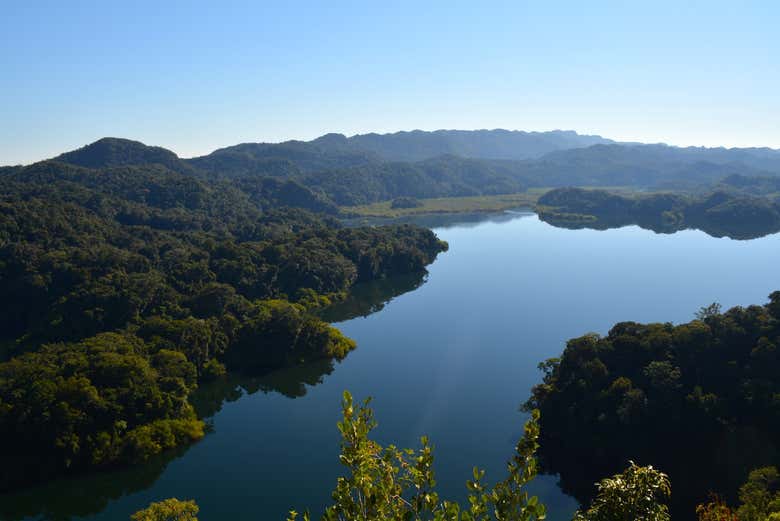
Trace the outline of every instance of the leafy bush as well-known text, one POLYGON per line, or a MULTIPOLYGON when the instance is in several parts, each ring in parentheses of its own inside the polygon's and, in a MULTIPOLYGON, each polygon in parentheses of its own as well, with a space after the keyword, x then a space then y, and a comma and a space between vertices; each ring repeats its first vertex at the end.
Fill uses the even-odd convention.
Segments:
POLYGON ((199 511, 199 508, 194 501, 182 501, 174 498, 170 498, 159 502, 152 503, 145 509, 137 512, 131 516, 131 521, 198 521, 197 515, 199 511))

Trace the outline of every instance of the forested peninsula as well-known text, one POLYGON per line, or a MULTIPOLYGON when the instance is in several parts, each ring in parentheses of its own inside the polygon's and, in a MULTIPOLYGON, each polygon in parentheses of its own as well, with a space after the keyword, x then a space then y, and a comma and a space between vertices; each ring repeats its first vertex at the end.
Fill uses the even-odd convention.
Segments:
POLYGON ((0 176, 0 296, 5 304, 0 312, 0 443, 0 492, 58 476, 143 461, 156 453, 203 437, 204 426, 187 399, 196 385, 230 371, 254 374, 319 359, 342 359, 356 344, 316 316, 314 311, 342 298, 355 283, 421 271, 447 246, 428 230, 408 225, 345 229, 328 216, 333 207, 293 181, 260 178, 231 182, 193 174, 159 149, 115 142, 101 153, 59 158, 79 162, 48 161, 24 167, 2 169, 0 176))
MULTIPOLYGON (((721 189, 705 194, 659 193, 644 194, 640 193, 624 194, 595 189, 571 188, 559 188, 549 191, 540 197, 536 207, 539 218, 558 227, 604 229, 634 224, 661 233, 670 233, 691 228, 700 229, 713 236, 740 239, 751 239, 780 231, 780 201, 738 190, 721 189)), ((743 187, 753 187, 753 183, 746 183, 743 187)))
MULTIPOLYGON (((540 411, 540 453, 543 471, 560 475, 562 488, 585 503, 597 493, 593 484, 603 476, 620 471, 628 460, 665 470, 674 484, 672 514, 682 519, 690 517, 694 506, 705 501, 711 492, 735 504, 738 489, 753 469, 780 465, 780 355, 780 291, 772 293, 768 304, 733 308, 722 313, 717 304, 700 309, 695 320, 681 325, 626 322, 615 325, 606 336, 591 334, 570 340, 561 356, 539 364, 544 373, 543 382, 534 388, 525 408, 540 411)), ((776 473, 767 484, 775 495, 780 488, 776 473)), ((773 503, 772 512, 780 511, 780 503, 773 503)), ((739 519, 765 519, 759 516, 739 519)))

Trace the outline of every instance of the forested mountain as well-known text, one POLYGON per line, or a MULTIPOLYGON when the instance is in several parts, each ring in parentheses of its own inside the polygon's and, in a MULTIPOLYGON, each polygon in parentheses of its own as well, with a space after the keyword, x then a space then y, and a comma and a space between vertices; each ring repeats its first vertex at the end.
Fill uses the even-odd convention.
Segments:
POLYGON ((780 175, 780 151, 767 149, 680 148, 663 145, 597 145, 592 147, 551 153, 533 165, 532 171, 537 175, 537 181, 548 180, 548 186, 575 185, 618 185, 648 187, 694 188, 714 183, 731 174, 758 175, 780 175))
POLYGON ((450 155, 438 157, 414 163, 392 162, 341 169, 336 169, 304 175, 299 178, 301 183, 325 194, 337 204, 346 206, 370 203, 404 196, 419 198, 452 197, 514 193, 523 191, 529 186, 519 173, 518 165, 506 161, 470 159, 450 155))
POLYGON ((372 133, 347 137, 341 134, 327 134, 309 142, 291 141, 275 144, 263 143, 238 145, 218 150, 207 156, 191 159, 194 165, 207 170, 221 169, 225 172, 252 171, 256 162, 271 164, 274 159, 291 159, 301 170, 308 171, 337 167, 347 167, 384 161, 399 162, 415 162, 445 155, 453 155, 468 158, 519 160, 537 158, 554 151, 600 144, 614 143, 598 136, 581 135, 571 131, 531 132, 496 130, 450 130, 398 132, 391 134, 372 133))
POLYGON ((724 165, 731 164, 741 164, 756 169, 780 173, 780 150, 765 148, 733 148, 677 147, 660 144, 610 144, 556 152, 547 155, 547 159, 554 161, 578 161, 585 162, 597 159, 607 158, 615 162, 625 163, 638 162, 655 165, 679 163, 690 164, 701 162, 724 165))
POLYGON ((673 147, 665 145, 645 145, 650 151, 661 154, 668 154, 683 161, 690 162, 704 161, 719 164, 742 164, 757 169, 780 173, 780 150, 763 147, 737 148, 731 148, 717 147, 713 148, 701 147, 673 147))
POLYGON ((187 160, 192 166, 214 175, 233 177, 252 175, 290 176, 334 168, 346 168, 362 165, 371 165, 380 163, 381 159, 373 153, 351 146, 342 135, 329 134, 311 142, 291 141, 276 144, 262 143, 245 143, 217 150, 208 155, 187 160))
POLYGON ((428 230, 407 225, 367 228, 343 228, 333 219, 284 206, 295 203, 328 212, 334 208, 294 181, 257 177, 234 183, 191 176, 155 161, 172 159, 169 154, 147 156, 142 145, 113 141, 123 152, 78 156, 78 162, 111 165, 94 169, 50 160, 0 174, 0 299, 7 304, 0 311, 0 370, 0 491, 69 473, 142 461, 161 451, 202 437, 204 428, 187 399, 198 383, 228 371, 257 373, 310 361, 341 359, 355 344, 313 314, 313 310, 343 296, 353 284, 397 274, 418 273, 447 247, 428 230))
POLYGON ((173 170, 192 173, 192 169, 173 152, 164 148, 146 145, 140 142, 119 138, 106 137, 76 150, 64 153, 54 159, 59 162, 91 168, 100 168, 120 166, 134 166, 158 164, 163 165, 173 170))
POLYGON ((430 132, 418 130, 388 134, 369 133, 348 138, 348 142, 362 149, 372 151, 384 159, 394 161, 418 161, 444 155, 453 155, 470 158, 522 160, 537 158, 554 151, 615 142, 598 136, 582 135, 572 131, 527 132, 496 129, 467 131, 461 130, 439 130, 430 132))
MULTIPOLYGON (((402 196, 437 197, 521 192, 526 186, 516 177, 517 165, 504 161, 469 159, 449 155, 414 163, 381 161, 374 153, 357 150, 343 136, 327 135, 308 143, 295 141, 278 144, 245 144, 218 150, 207 156, 181 161, 171 152, 125 140, 102 140, 77 151, 59 156, 55 161, 76 165, 88 164, 104 170, 118 165, 131 166, 163 165, 168 169, 194 179, 222 181, 224 186, 238 187, 258 200, 332 213, 336 210, 333 204, 348 205, 359 204, 402 196)), ((9 169, 9 174, 18 171, 9 169)))
POLYGON ((0 166, 0 176, 7 175, 14 173, 22 168, 22 167, 23 166, 20 165, 16 166, 0 166))
MULTIPOLYGON (((644 189, 708 190, 724 179, 734 176, 770 178, 780 174, 780 151, 768 149, 679 148, 662 145, 616 144, 600 138, 567 132, 528 133, 497 131, 417 131, 385 135, 371 134, 348 137, 338 134, 328 134, 309 142, 247 143, 217 150, 208 155, 190 159, 179 159, 173 152, 127 140, 107 138, 54 159, 58 162, 93 168, 160 165, 181 174, 206 180, 238 180, 256 198, 265 193, 264 199, 320 211, 334 211, 334 205, 356 205, 403 197, 421 198, 503 194, 522 191, 529 187, 597 186, 626 186, 644 189), (284 178, 298 184, 272 182, 268 178, 284 178)), ((20 167, 4 167, 0 175, 17 172, 20 167)))
MULTIPOLYGON (((292 177, 309 187, 319 191, 341 205, 359 204, 407 196, 417 198, 512 193, 531 187, 591 186, 628 186, 640 188, 661 188, 701 191, 732 175, 771 177, 780 174, 780 151, 768 149, 730 149, 682 148, 660 145, 598 144, 586 147, 582 144, 569 143, 573 148, 557 150, 533 159, 517 160, 492 158, 518 157, 509 153, 490 152, 488 148, 447 146, 436 148, 442 154, 429 156, 425 153, 394 154, 383 152, 373 141, 384 143, 387 136, 371 135, 348 137, 330 134, 307 143, 289 142, 276 145, 241 145, 191 160, 191 164, 216 175, 239 176, 259 174, 292 177)), ((405 150, 432 150, 428 143, 443 136, 477 137, 480 131, 440 133, 413 132, 390 135, 400 140, 399 148, 405 150)))

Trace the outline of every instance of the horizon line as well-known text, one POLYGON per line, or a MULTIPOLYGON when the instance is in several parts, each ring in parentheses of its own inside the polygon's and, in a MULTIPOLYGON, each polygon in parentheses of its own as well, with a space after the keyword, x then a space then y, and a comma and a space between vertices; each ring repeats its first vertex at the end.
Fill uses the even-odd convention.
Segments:
MULTIPOLYGON (((417 132, 431 134, 439 132, 503 132, 527 134, 573 133, 582 137, 591 137, 611 141, 610 145, 627 146, 663 146, 684 149, 691 148, 717 150, 759 150, 763 149, 775 152, 780 152, 780 146, 756 145, 744 146, 716 145, 672 144, 662 141, 651 141, 623 140, 607 137, 599 133, 582 132, 572 129, 555 128, 548 130, 528 130, 497 127, 493 128, 438 128, 431 130, 418 128, 387 131, 377 131, 357 132, 353 134, 334 131, 322 133, 311 139, 299 138, 291 138, 272 141, 241 141, 231 144, 219 145, 207 151, 191 155, 187 154, 181 155, 171 147, 146 142, 141 139, 117 136, 105 135, 83 145, 60 152, 53 156, 27 162, 11 164, 0 164, 1 168, 10 167, 27 166, 54 159, 60 155, 87 147, 105 139, 118 139, 136 142, 145 146, 161 148, 174 153, 179 159, 186 160, 206 156, 222 149, 245 144, 260 144, 275 145, 292 142, 299 142, 308 143, 329 135, 338 135, 350 139, 361 136, 372 135, 385 136, 399 134, 408 134, 417 132)), ((572 147, 569 149, 584 148, 602 145, 598 143, 583 147, 572 147)))

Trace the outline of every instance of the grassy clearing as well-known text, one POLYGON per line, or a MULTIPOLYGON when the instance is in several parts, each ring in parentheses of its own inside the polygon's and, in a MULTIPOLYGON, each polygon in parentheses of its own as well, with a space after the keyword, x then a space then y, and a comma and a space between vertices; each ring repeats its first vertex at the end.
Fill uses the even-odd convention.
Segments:
POLYGON ((522 207, 534 207, 539 197, 550 189, 544 188, 533 188, 523 193, 497 195, 492 196, 452 197, 444 198, 420 199, 421 206, 412 208, 391 208, 392 201, 385 201, 367 205, 346 207, 342 207, 343 212, 360 216, 381 217, 390 217, 390 218, 413 215, 440 213, 454 213, 493 212, 522 207))

